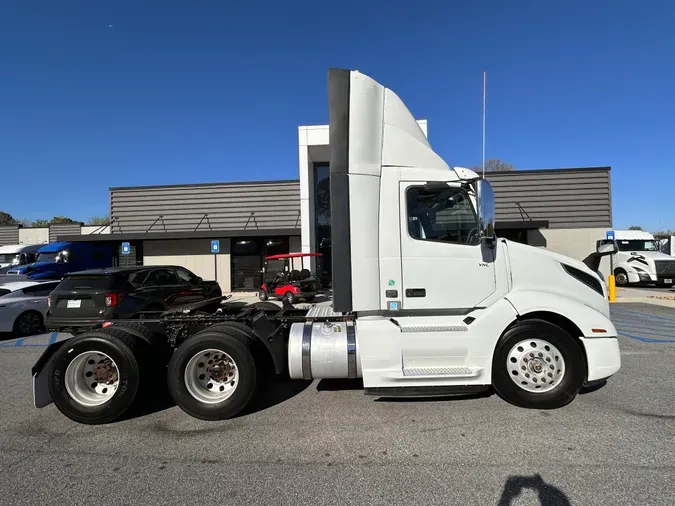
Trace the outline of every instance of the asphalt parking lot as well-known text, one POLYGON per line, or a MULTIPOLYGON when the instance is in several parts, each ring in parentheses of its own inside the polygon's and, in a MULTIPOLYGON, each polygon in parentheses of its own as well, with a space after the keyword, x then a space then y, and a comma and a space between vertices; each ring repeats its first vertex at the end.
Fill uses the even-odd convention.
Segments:
POLYGON ((556 411, 532 411, 512 407, 495 395, 449 400, 391 402, 365 397, 356 385, 342 382, 287 382, 270 389, 267 399, 250 413, 225 422, 209 423, 192 419, 177 408, 159 404, 156 412, 107 426, 80 426, 61 416, 53 406, 38 411, 32 407, 30 368, 52 335, 0 342, 0 504, 61 504, 103 502, 107 504, 375 504, 548 505, 672 505, 675 492, 675 309, 643 304, 617 304, 612 307, 613 319, 621 333, 623 369, 603 387, 580 395, 571 405, 556 411))

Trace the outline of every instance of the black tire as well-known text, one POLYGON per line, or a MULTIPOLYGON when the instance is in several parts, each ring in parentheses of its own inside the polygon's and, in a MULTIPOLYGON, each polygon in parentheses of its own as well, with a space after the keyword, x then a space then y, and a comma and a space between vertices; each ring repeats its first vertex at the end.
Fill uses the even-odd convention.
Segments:
POLYGON ((624 287, 628 285, 628 277, 626 271, 622 269, 615 269, 614 273, 616 285, 624 287))
MULTIPOLYGON (((153 331, 145 325, 141 323, 124 321, 125 320, 114 320, 111 328, 121 330, 143 340, 149 346, 148 351, 153 354, 149 363, 154 368, 152 373, 158 375, 157 377, 161 378, 161 383, 164 383, 165 371, 160 369, 165 369, 171 356, 172 351, 165 334, 153 331)), ((159 386, 156 381, 154 386, 159 386)))
POLYGON ((259 297, 260 301, 267 301, 269 298, 268 294, 266 290, 260 290, 259 293, 259 297))
MULTIPOLYGON (((170 394, 176 404, 189 415, 202 420, 211 421, 228 419, 240 413, 250 402, 256 390, 258 383, 258 370, 254 357, 253 340, 243 335, 251 330, 245 326, 247 331, 234 327, 226 329, 219 325, 199 332, 181 344, 174 353, 169 363, 167 381, 170 394), (231 396, 220 402, 212 404, 202 402, 195 398, 188 390, 185 383, 185 370, 190 360, 201 351, 208 349, 216 349, 228 354, 235 363, 239 376, 239 382, 231 396)), ((240 325, 234 323, 229 325, 240 325)))
POLYGON ((113 320, 112 325, 108 328, 118 329, 122 330, 139 338, 151 345, 157 345, 167 342, 162 335, 152 331, 145 325, 141 323, 125 321, 123 320, 113 320))
POLYGON ((297 298, 292 292, 288 291, 284 294, 283 299, 285 300, 290 304, 292 305, 296 303, 297 299, 297 298))
POLYGON ((502 398, 515 405, 526 408, 537 409, 555 409, 565 406, 573 400, 583 385, 587 373, 586 361, 583 351, 575 338, 559 327, 543 320, 532 319, 518 323, 510 329, 501 337, 494 354, 492 369, 492 379, 494 388, 502 398), (509 353, 518 343, 530 339, 536 339, 546 341, 559 350, 565 363, 565 369, 561 381, 551 390, 541 393, 528 391, 520 387, 511 377, 513 372, 507 365, 509 353))
POLYGON ((312 296, 308 296, 304 297, 307 302, 312 302, 315 298, 315 297, 313 294, 312 296))
POLYGON ((120 329, 105 328, 88 331, 67 341, 57 352, 52 359, 49 374, 49 388, 50 394, 58 410, 67 417, 74 421, 85 424, 101 424, 113 422, 129 411, 137 399, 141 398, 140 387, 147 375, 146 365, 148 346, 145 341, 120 329), (120 383, 117 391, 105 404, 92 407, 81 405, 70 396, 65 385, 65 376, 68 365, 82 353, 93 350, 102 352, 109 356, 117 365, 120 383))
POLYGON ((13 335, 16 337, 22 337, 37 334, 44 330, 44 319, 41 313, 29 310, 22 313, 16 318, 13 327, 13 335))

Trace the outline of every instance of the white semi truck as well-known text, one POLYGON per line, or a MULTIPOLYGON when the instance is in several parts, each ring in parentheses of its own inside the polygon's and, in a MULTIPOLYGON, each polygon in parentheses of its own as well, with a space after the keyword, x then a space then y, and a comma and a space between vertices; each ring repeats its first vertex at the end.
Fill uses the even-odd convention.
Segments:
POLYGON ((45 245, 41 244, 31 245, 21 244, 17 244, 13 245, 6 245, 0 246, 0 272, 11 267, 26 265, 35 262, 38 250, 45 245))
MULTIPOLYGON (((282 375, 293 379, 362 378, 365 393, 383 397, 446 396, 480 391, 492 386, 507 401, 526 408, 557 408, 570 403, 584 385, 610 378, 621 367, 617 332, 611 321, 605 283, 599 275, 581 262, 550 252, 494 237, 494 194, 488 181, 464 168, 451 169, 434 151, 409 110, 395 93, 358 71, 331 69, 329 75, 330 157, 333 278, 333 305, 301 309, 285 304, 283 308, 264 302, 244 307, 218 299, 168 312, 156 320, 108 322, 63 342, 51 345, 33 368, 35 404, 40 408, 53 402, 66 417, 87 424, 113 422, 161 387, 167 388, 178 406, 192 416, 206 420, 222 420, 236 415, 248 405, 266 376, 282 375)), ((614 244, 598 246, 597 255, 614 253, 614 244)))
MULTIPOLYGON (((616 230, 614 233, 617 252, 612 256, 615 279, 618 286, 639 285, 647 285, 651 284, 659 286, 672 287, 675 283, 675 258, 660 250, 662 246, 651 233, 638 230, 616 230)), ((601 240, 600 244, 611 242, 610 240, 601 240)))

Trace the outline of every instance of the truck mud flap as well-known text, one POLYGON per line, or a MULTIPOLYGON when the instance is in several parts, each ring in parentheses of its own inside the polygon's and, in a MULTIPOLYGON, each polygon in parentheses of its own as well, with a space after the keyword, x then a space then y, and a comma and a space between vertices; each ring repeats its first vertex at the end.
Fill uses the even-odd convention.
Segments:
POLYGON ((47 366, 52 357, 64 343, 69 341, 65 340, 49 344, 31 370, 32 376, 34 404, 36 408, 46 407, 53 402, 49 390, 49 369, 47 366))
POLYGON ((286 363, 287 349, 286 342, 280 332, 282 326, 276 325, 267 318, 265 314, 261 311, 253 317, 253 334, 264 344, 271 356, 275 367, 276 374, 281 374, 285 369, 286 363))

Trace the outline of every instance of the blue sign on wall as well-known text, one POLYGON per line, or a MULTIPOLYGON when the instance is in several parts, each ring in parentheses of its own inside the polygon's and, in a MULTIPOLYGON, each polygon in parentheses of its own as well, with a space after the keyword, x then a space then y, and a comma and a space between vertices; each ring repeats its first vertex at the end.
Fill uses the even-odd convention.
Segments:
POLYGON ((606 240, 611 240, 611 241, 615 240, 615 235, 614 231, 607 231, 606 234, 606 240))
POLYGON ((218 254, 220 249, 220 247, 219 240, 212 240, 211 243, 211 252, 214 254, 218 254))
POLYGON ((128 242, 123 242, 122 245, 122 254, 125 255, 129 255, 131 250, 130 243, 128 242))

